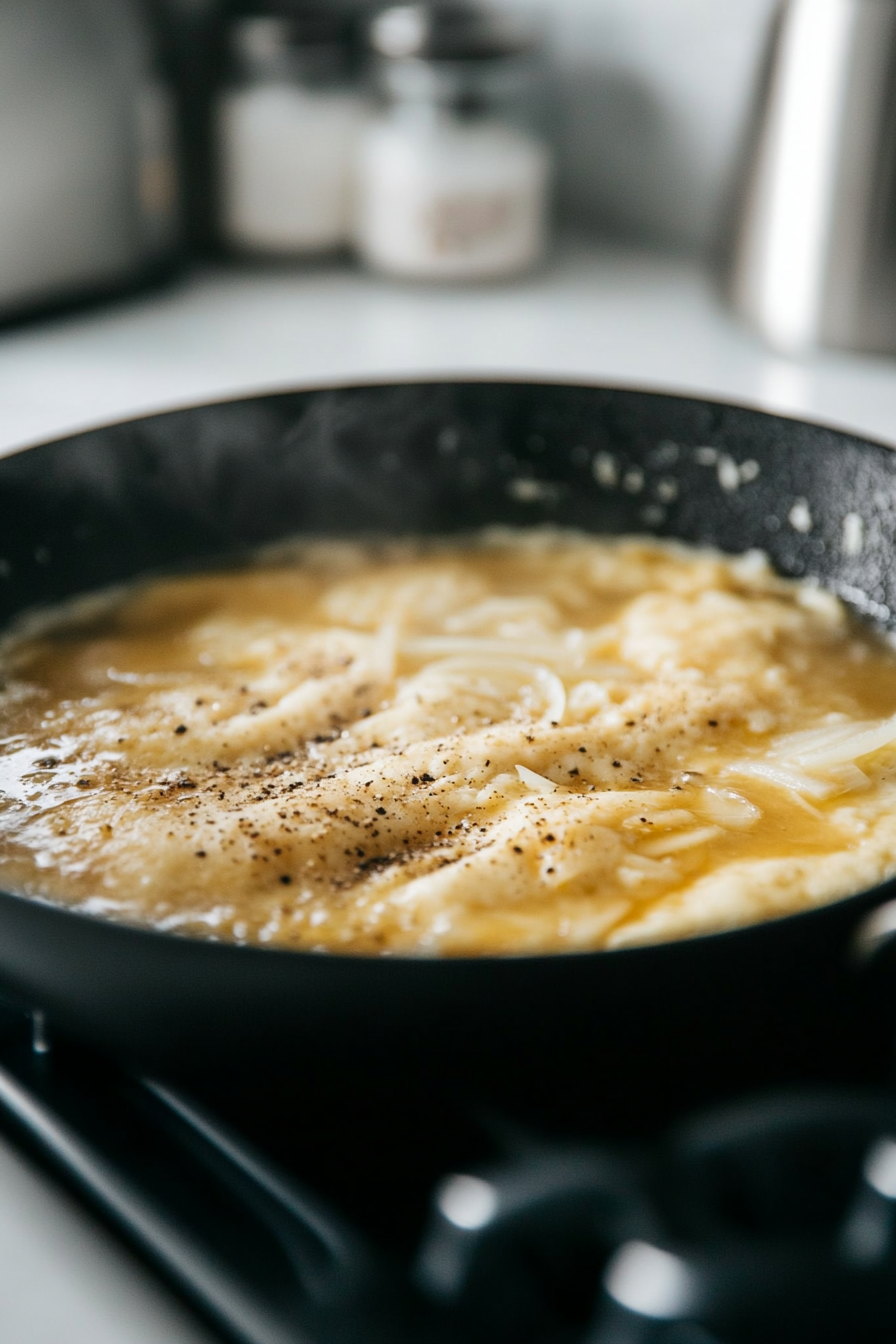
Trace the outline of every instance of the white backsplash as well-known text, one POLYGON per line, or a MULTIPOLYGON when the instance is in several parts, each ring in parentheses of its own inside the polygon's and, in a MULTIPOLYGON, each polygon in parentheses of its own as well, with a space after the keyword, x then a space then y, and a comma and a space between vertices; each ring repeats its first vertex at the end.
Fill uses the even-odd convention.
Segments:
POLYGON ((542 0, 541 8, 551 25, 557 65, 556 129, 560 145, 560 194, 565 213, 602 232, 686 251, 706 251, 717 241, 721 214, 753 102, 755 86, 777 0, 542 0))

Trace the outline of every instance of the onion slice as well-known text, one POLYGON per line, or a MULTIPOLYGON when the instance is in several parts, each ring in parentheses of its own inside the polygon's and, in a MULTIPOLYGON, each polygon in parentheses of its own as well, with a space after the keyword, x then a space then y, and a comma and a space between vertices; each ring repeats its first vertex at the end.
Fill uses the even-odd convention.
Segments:
POLYGON ((641 846, 641 853, 651 858, 659 858, 666 855, 680 852, 706 843, 725 832, 723 827, 710 825, 700 828, 678 832, 657 838, 641 846))
POLYGON ((823 769, 855 761, 896 741, 896 715, 888 719, 872 724, 863 723, 851 725, 853 731, 839 741, 801 752, 796 759, 808 770, 823 769))
MULTIPOLYGON (((540 717, 541 721, 555 725, 561 722, 566 710, 566 691, 562 680, 549 668, 516 658, 459 656, 444 659, 428 664, 404 686, 402 696, 411 695, 420 681, 443 677, 448 683, 460 680, 469 687, 472 678, 478 675, 498 681, 514 681, 518 690, 527 684, 538 692, 546 705, 540 717)), ((494 685, 495 699, 499 694, 499 687, 494 685)))
POLYGON ((813 776, 776 760, 759 759, 732 763, 725 770, 725 775, 738 775, 758 778, 786 789, 797 795, 807 795, 815 800, 822 801, 842 791, 838 782, 813 776))
POLYGON ((458 635, 429 635, 402 639, 399 650, 406 657, 420 660, 458 656, 490 659, 496 657, 535 659, 579 676, 587 675, 608 680, 634 680, 639 677, 637 671, 621 663, 590 661, 585 650, 553 641, 458 635))
POLYGON ((528 788, 535 792, 542 793, 557 791, 560 786, 546 777, 524 766, 517 764, 515 768, 520 779, 528 788))

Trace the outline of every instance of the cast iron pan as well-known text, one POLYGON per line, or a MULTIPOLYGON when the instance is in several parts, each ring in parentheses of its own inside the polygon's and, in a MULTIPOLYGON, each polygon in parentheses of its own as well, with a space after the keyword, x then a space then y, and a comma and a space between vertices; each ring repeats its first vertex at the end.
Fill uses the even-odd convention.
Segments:
MULTIPOLYGON (((648 532, 737 551, 760 546, 785 575, 813 575, 879 624, 896 627, 896 453, 846 434, 741 408, 667 395, 584 386, 472 382, 334 388, 260 397, 145 418, 29 449, 0 462, 0 622, 31 606, 155 570, 203 564, 291 534, 448 533, 494 524, 554 523, 603 533, 648 532), (862 520, 862 545, 856 554, 856 523, 843 527, 851 512, 862 520)), ((892 883, 824 908, 737 931, 642 949, 582 954, 469 959, 359 958, 238 947, 133 929, 0 893, 0 984, 16 1001, 44 1010, 53 1028, 163 1073, 231 1074, 262 1064, 286 1072, 344 1069, 428 1073, 550 1112, 591 1105, 605 1115, 660 1114, 679 1102, 788 1077, 868 1076, 886 1069, 891 1025, 886 1013, 873 1011, 848 956, 856 930, 868 913, 896 895, 892 883)))

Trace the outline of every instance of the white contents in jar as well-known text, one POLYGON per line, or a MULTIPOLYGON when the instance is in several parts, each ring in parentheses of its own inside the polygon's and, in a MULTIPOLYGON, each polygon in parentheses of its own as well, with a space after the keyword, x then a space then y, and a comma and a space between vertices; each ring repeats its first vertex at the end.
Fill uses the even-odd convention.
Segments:
POLYGON ((223 226, 228 241, 242 249, 283 255, 332 250, 346 243, 350 236, 352 171, 363 105, 358 96, 349 92, 308 90, 292 84, 271 82, 229 92, 223 97, 220 110, 223 190, 223 226))
POLYGON ((359 158, 357 245, 364 259, 374 268, 408 278, 459 279, 507 275, 526 269, 538 260, 544 251, 550 166, 547 148, 534 136, 507 123, 478 120, 468 123, 444 116, 431 118, 395 115, 370 123, 362 135, 359 158))

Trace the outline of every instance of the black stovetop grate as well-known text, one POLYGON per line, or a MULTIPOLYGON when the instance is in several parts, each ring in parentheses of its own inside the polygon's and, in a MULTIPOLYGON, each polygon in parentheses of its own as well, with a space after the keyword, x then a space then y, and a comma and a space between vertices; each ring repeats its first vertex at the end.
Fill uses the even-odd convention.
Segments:
POLYGON ((11 1011, 0 1019, 0 1112, 15 1131, 137 1245, 226 1334, 247 1344, 679 1344, 873 1344, 896 1341, 896 1091, 834 1088, 784 1092, 726 1103, 632 1141, 544 1135, 473 1104, 427 1089, 397 1091, 393 1080, 316 1077, 276 1086, 264 1080, 212 1093, 136 1078, 70 1045, 50 1049, 39 1020, 29 1028, 11 1011))

